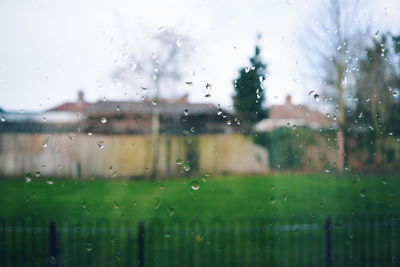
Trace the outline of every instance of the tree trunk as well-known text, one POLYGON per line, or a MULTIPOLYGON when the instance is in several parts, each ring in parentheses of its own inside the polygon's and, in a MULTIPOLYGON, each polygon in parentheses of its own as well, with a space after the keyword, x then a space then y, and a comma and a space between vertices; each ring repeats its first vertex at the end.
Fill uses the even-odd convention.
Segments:
POLYGON ((154 179, 157 177, 158 173, 159 152, 160 142, 160 133, 159 135, 160 129, 160 119, 159 108, 157 104, 153 106, 152 119, 152 167, 151 178, 154 179))

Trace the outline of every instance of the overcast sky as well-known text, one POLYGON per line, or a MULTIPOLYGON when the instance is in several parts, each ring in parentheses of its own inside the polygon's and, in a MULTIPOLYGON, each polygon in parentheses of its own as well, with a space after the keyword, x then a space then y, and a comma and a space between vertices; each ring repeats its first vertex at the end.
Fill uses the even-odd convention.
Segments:
MULTIPOLYGON (((96 101, 103 98, 113 100, 132 100, 138 91, 124 84, 114 84, 111 77, 112 71, 125 60, 123 55, 135 49, 135 38, 146 40, 142 33, 147 29, 151 32, 163 27, 172 27, 182 34, 190 37, 195 47, 188 69, 188 75, 179 86, 179 92, 188 92, 191 102, 210 101, 227 106, 231 104, 232 82, 241 66, 247 65, 249 56, 253 55, 257 32, 262 34, 261 46, 263 58, 268 65, 270 75, 266 83, 268 103, 282 102, 286 94, 291 93, 296 103, 307 103, 307 93, 314 85, 304 76, 305 60, 307 56, 299 43, 299 36, 306 32, 309 25, 316 22, 320 0, 261 0, 233 1, 219 0, 101 1, 64 0, 66 1, 2 0, 0 4, 0 23, 1 27, 0 44, 0 108, 8 110, 19 110, 32 111, 43 110, 66 101, 75 101, 78 88, 83 88, 87 101, 96 101), (211 98, 204 98, 204 90, 207 83, 213 84, 211 98), (184 82, 189 80, 193 82, 193 86, 185 86, 184 82)), ((359 5, 366 17, 370 17, 372 30, 383 32, 389 29, 396 31, 400 28, 400 0, 359 0, 359 5)))

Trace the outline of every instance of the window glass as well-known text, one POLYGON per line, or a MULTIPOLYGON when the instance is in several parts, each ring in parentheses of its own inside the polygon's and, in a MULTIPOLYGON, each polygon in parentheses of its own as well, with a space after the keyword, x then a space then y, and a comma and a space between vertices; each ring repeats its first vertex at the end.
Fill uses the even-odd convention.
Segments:
POLYGON ((400 2, 395 0, 373 1, 318 0, 182 1, 17 1, 5 0, 0 2, 0 153, 0 266, 351 266, 398 266, 400 262, 399 210, 400 170, 400 2))

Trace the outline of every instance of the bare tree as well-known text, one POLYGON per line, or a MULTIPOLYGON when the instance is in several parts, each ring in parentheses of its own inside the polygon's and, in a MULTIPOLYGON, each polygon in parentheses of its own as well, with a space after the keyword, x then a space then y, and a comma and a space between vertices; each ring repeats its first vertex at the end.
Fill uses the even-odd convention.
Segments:
POLYGON ((308 28, 307 33, 302 40, 302 43, 305 48, 308 61, 314 76, 322 83, 322 88, 321 96, 316 92, 314 92, 314 98, 319 99, 325 99, 327 103, 330 103, 333 110, 337 117, 338 131, 338 149, 337 167, 338 171, 342 172, 346 163, 346 140, 345 136, 346 130, 346 99, 351 93, 353 79, 352 75, 356 72, 358 56, 362 52, 363 42, 363 32, 360 28, 360 22, 357 15, 360 13, 358 4, 354 2, 343 0, 324 0, 322 4, 318 17, 312 26, 308 28))
MULTIPOLYGON (((152 178, 157 177, 157 172, 159 160, 160 120, 160 113, 158 104, 160 96, 172 95, 176 94, 177 85, 185 73, 187 66, 188 59, 192 51, 192 46, 188 37, 180 35, 171 29, 161 28, 147 39, 144 46, 137 49, 127 56, 129 64, 125 64, 117 69, 113 74, 113 78, 123 82, 131 86, 133 90, 149 91, 152 99, 152 172, 151 174, 152 178)), ((147 38, 142 36, 142 40, 147 38)))

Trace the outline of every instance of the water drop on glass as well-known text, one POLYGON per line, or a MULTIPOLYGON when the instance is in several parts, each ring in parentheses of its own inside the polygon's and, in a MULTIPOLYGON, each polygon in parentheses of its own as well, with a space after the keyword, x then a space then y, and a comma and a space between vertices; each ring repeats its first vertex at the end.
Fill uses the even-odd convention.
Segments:
POLYGON ((55 266, 57 262, 55 257, 54 256, 50 256, 49 259, 49 263, 53 266, 55 266))
POLYGON ((91 243, 87 243, 86 242, 85 247, 86 252, 92 252, 93 248, 92 244, 91 243))
POLYGON ((175 214, 175 210, 171 207, 167 207, 167 211, 169 216, 173 216, 175 214))
POLYGON ((102 117, 100 121, 101 121, 101 123, 105 124, 107 121, 108 120, 104 117, 102 117))
POLYGON ((188 162, 186 162, 183 164, 183 168, 187 173, 190 169, 190 166, 188 162))
POLYGON ((31 173, 27 173, 25 177, 25 182, 28 183, 32 181, 32 174, 31 173))
POLYGON ((361 189, 360 192, 360 196, 364 198, 365 197, 366 197, 367 190, 365 189, 361 189))
POLYGON ((195 181, 194 180, 191 184, 191 189, 195 191, 199 189, 200 185, 199 186, 199 182, 195 181))
POLYGON ((42 143, 42 147, 45 148, 47 147, 50 140, 50 137, 45 137, 42 143))
POLYGON ((98 148, 102 149, 103 147, 104 149, 104 142, 102 141, 98 141, 97 144, 98 148))

